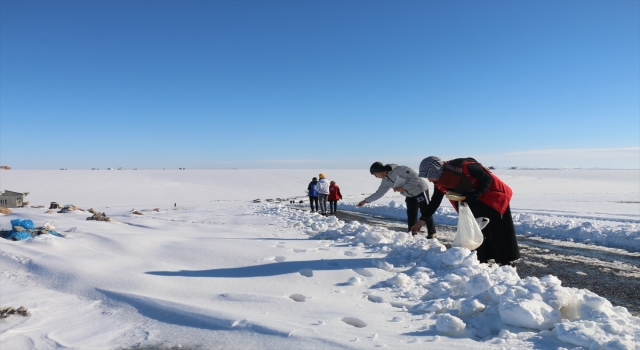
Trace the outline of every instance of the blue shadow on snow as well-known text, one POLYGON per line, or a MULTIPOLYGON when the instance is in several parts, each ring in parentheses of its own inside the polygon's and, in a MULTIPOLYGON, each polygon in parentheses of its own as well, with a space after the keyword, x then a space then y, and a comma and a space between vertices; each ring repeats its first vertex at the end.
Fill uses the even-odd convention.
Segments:
POLYGON ((298 273, 302 270, 323 271, 362 268, 373 268, 372 262, 372 258, 364 259, 338 259, 322 260, 302 261, 276 262, 259 265, 240 267, 203 270, 158 271, 150 271, 145 274, 161 276, 198 277, 231 278, 263 277, 281 275, 294 273, 298 273))

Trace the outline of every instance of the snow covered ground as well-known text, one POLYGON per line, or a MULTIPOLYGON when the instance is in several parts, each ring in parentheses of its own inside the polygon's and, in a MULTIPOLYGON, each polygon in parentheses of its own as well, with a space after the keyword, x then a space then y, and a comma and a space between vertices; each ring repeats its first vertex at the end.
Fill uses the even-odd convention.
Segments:
MULTIPOLYGON (((161 347, 240 349, 311 348, 471 348, 476 349, 537 348, 633 349, 640 347, 640 319, 588 290, 563 287, 555 276, 540 278, 519 276, 515 268, 480 265, 471 251, 455 248, 447 250, 438 240, 414 239, 403 233, 320 216, 296 209, 296 205, 267 203, 266 199, 303 197, 308 182, 321 171, 297 170, 171 170, 73 171, 13 170, 0 172, 1 190, 28 191, 31 205, 71 204, 104 212, 117 222, 87 222, 88 212, 48 213, 40 208, 15 209, 13 214, 0 216, 0 228, 9 229, 11 219, 32 219, 38 227, 51 220, 66 239, 47 235, 19 242, 0 240, 0 306, 25 306, 32 316, 13 316, 0 320, 0 344, 3 349, 103 349, 161 347), (144 215, 131 214, 134 208, 144 215)), ((640 170, 566 170, 500 170, 495 172, 514 189, 512 209, 519 234, 587 243, 640 252, 640 170)), ((391 193, 375 204, 356 210, 353 205, 377 188, 378 181, 364 170, 322 171, 338 183, 345 197, 340 207, 387 217, 405 218, 402 197, 391 193)), ((435 222, 456 225, 456 216, 449 204, 443 203, 435 222)))

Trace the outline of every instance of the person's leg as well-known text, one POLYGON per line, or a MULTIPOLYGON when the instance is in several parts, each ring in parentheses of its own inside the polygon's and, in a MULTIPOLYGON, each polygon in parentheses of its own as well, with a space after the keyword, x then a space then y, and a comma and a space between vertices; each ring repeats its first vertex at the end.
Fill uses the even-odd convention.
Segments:
POLYGON ((326 215, 327 211, 327 201, 328 195, 324 194, 321 194, 320 197, 320 202, 322 213, 326 215))
MULTIPOLYGON (((310 196, 309 199, 311 212, 314 212, 314 199, 316 202, 317 203, 317 197, 314 197, 310 196)), ((317 209, 317 204, 316 206, 317 209)))
POLYGON ((331 200, 330 202, 329 200, 330 208, 330 212, 333 214, 335 214, 337 201, 335 200, 331 200))
POLYGON ((408 229, 409 233, 411 231, 411 227, 418 221, 418 208, 419 210, 418 203, 415 197, 406 197, 405 201, 406 205, 407 219, 408 229))
MULTIPOLYGON (((429 193, 426 191, 420 195, 416 197, 417 205, 419 208, 421 213, 425 213, 427 209, 429 201, 429 193)), ((425 225, 427 229, 427 238, 435 238, 436 231, 435 223, 432 216, 426 219, 425 225)))
POLYGON ((486 263, 489 259, 494 259, 496 263, 502 265, 509 264, 520 258, 520 254, 510 209, 508 206, 506 212, 502 215, 494 209, 481 202, 478 201, 468 204, 475 217, 486 217, 490 219, 489 223, 482 231, 485 238, 481 246, 476 249, 479 262, 486 263))
POLYGON ((323 206, 323 212, 326 216, 327 212, 327 205, 328 195, 324 195, 323 197, 324 201, 323 206))

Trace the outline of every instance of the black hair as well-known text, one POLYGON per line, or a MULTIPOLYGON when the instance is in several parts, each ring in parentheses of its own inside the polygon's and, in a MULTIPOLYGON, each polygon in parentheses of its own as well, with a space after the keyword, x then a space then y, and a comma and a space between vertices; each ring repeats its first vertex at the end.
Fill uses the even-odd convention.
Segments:
POLYGON ((370 172, 371 174, 380 172, 384 172, 390 170, 391 170, 390 166, 382 164, 381 162, 375 162, 371 165, 370 170, 370 172))

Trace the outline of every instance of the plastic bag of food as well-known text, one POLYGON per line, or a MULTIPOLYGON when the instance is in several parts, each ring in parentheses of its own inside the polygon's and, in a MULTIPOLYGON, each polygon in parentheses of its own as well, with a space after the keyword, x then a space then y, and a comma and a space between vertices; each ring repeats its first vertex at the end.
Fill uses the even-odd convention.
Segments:
POLYGON ((462 202, 459 205, 459 215, 457 233, 452 243, 452 247, 462 247, 473 250, 479 247, 482 243, 484 238, 481 229, 472 212, 466 203, 462 202))

